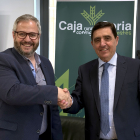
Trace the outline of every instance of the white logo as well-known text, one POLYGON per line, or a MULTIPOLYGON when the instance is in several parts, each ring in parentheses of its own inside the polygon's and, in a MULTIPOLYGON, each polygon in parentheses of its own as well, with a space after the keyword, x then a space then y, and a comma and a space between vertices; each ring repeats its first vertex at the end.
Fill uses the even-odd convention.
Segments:
MULTIPOLYGON (((82 23, 78 23, 75 21, 72 23, 68 23, 65 21, 60 21, 59 24, 59 29, 61 30, 65 30, 72 31, 72 32, 80 35, 81 34, 91 35, 91 31, 93 27, 94 26, 88 27, 83 27, 83 24, 82 23)), ((115 28, 116 28, 118 36, 119 35, 131 35, 131 24, 129 23, 125 23, 125 21, 120 22, 122 23, 114 23, 115 28)))

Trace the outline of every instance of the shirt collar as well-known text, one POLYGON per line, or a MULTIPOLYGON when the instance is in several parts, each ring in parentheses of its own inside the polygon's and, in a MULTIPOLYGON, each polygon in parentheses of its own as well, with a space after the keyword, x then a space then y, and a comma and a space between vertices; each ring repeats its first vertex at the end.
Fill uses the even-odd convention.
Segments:
POLYGON ((39 56, 35 51, 35 54, 34 54, 37 65, 40 65, 41 61, 39 56))
MULTIPOLYGON (((110 64, 116 66, 117 64, 117 53, 115 51, 115 53, 111 59, 111 60, 107 62, 110 64)), ((99 58, 98 59, 99 63, 99 67, 100 67, 106 62, 103 61, 99 58)))
MULTIPOLYGON (((35 51, 34 55, 37 65, 40 65, 41 63, 41 61, 39 56, 35 51)), ((22 55, 15 49, 26 61, 30 61, 31 63, 30 59, 22 55)))

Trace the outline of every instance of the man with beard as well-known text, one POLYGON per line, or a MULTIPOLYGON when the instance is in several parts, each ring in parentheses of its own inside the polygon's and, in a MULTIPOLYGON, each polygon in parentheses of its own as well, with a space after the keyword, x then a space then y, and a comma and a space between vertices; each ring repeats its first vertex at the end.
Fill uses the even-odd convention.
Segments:
POLYGON ((55 86, 54 75, 53 70, 51 64, 48 59, 35 53, 35 51, 38 47, 41 33, 41 27, 39 22, 36 18, 31 15, 26 14, 19 17, 16 20, 13 27, 13 31, 14 47, 6 50, 0 54, 0 140, 21 140, 62 140, 62 132, 61 125, 58 108, 58 101, 64 100, 67 101, 63 104, 68 105, 71 104, 71 99, 69 93, 65 93, 62 89, 55 86))

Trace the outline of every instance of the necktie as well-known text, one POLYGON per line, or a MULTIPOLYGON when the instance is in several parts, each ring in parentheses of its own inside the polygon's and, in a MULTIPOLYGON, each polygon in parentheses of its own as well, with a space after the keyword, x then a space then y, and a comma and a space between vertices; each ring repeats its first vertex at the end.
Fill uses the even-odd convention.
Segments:
POLYGON ((102 66, 104 67, 102 75, 101 84, 100 100, 101 108, 101 130, 104 135, 108 135, 106 134, 110 131, 109 122, 109 75, 107 70, 109 66, 109 63, 106 63, 102 66))

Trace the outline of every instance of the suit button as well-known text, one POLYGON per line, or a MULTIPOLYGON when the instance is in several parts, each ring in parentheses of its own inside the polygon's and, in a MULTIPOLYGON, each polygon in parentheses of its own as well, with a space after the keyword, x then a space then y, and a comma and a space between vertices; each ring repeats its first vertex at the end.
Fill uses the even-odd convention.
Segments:
POLYGON ((45 100, 44 103, 47 104, 49 102, 45 100))
POLYGON ((40 132, 39 128, 37 131, 38 135, 40 132))
POLYGON ((43 116, 43 112, 41 112, 40 115, 43 116))
POLYGON ((45 99, 44 103, 47 104, 51 104, 53 102, 49 101, 46 101, 45 99))

